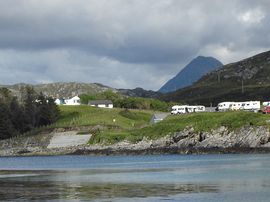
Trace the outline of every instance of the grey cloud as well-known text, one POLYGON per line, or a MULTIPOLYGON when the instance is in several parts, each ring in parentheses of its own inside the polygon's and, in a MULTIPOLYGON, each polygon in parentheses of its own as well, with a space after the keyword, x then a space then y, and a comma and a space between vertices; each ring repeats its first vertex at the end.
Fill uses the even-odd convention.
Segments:
POLYGON ((269 32, 270 4, 267 0, 254 1, 250 0, 215 1, 211 0, 150 0, 146 1, 136 0, 94 0, 90 1, 78 0, 48 0, 44 1, 30 0, 14 0, 8 1, 0 0, 0 83, 56 81, 71 81, 98 82, 120 88, 141 86, 149 89, 157 89, 168 79, 179 71, 181 67, 199 54, 214 56, 226 63, 234 61, 269 48, 270 44, 269 32))

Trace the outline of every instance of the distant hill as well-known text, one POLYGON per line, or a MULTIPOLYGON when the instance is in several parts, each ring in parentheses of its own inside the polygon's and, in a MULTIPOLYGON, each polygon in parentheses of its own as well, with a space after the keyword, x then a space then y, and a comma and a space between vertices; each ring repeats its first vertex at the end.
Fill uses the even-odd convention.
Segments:
POLYGON ((270 100, 270 51, 268 51, 234 63, 232 63, 224 66, 207 74, 191 86, 178 90, 174 92, 163 95, 162 99, 169 101, 182 101, 192 104, 203 104, 208 105, 212 104, 215 105, 219 102, 224 101, 233 101, 256 100, 270 100))
POLYGON ((112 90, 114 92, 118 92, 123 95, 135 97, 139 97, 154 98, 160 96, 160 93, 159 93, 152 91, 145 90, 141 88, 129 89, 117 89, 106 86, 101 84, 95 83, 88 83, 66 82, 56 82, 58 83, 41 84, 33 85, 21 83, 20 84, 8 85, 0 85, 0 87, 5 87, 9 89, 14 93, 12 94, 19 96, 20 89, 28 85, 32 86, 34 88, 36 92, 41 92, 47 96, 51 96, 55 98, 66 98, 71 97, 76 95, 87 94, 95 94, 103 92, 108 90, 112 90))
POLYGON ((134 89, 118 89, 118 92, 122 93, 121 94, 133 97, 137 97, 152 98, 156 98, 162 95, 161 94, 161 93, 150 90, 145 90, 141 88, 136 88, 134 89))
POLYGON ((114 90, 115 92, 115 89, 105 86, 101 84, 93 83, 88 84, 86 83, 66 82, 56 82, 58 83, 40 84, 35 85, 20 83, 21 84, 10 85, 0 86, 1 87, 6 87, 11 90, 14 94, 18 94, 21 88, 22 88, 28 85, 33 87, 34 88, 36 92, 42 92, 43 94, 57 98, 58 97, 63 97, 65 98, 85 93, 88 94, 94 94, 106 91, 107 90, 114 90))
POLYGON ((212 70, 216 69, 218 67, 222 66, 223 64, 215 58, 211 57, 198 56, 198 57, 194 59, 178 73, 175 77, 168 81, 165 85, 160 88, 159 92, 165 93, 175 91, 181 88, 188 86, 192 84, 202 77, 204 75, 212 70))

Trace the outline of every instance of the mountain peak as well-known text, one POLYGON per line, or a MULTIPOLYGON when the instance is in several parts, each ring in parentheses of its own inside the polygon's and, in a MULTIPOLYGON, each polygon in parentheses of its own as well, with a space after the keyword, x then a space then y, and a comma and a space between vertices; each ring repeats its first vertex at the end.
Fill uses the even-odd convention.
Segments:
POLYGON ((165 85, 160 88, 159 92, 165 93, 174 91, 192 84, 202 77, 202 76, 215 69, 218 67, 222 66, 222 63, 213 57, 198 56, 194 59, 179 72, 175 77, 168 81, 165 85))
POLYGON ((164 95, 164 100, 171 101, 182 101, 191 104, 216 105, 220 102, 227 101, 233 101, 256 100, 266 101, 269 100, 270 86, 270 51, 267 51, 242 60, 237 62, 232 63, 225 65, 218 69, 212 71, 200 78, 197 82, 190 86, 186 88, 177 90, 176 92, 172 92, 164 95))

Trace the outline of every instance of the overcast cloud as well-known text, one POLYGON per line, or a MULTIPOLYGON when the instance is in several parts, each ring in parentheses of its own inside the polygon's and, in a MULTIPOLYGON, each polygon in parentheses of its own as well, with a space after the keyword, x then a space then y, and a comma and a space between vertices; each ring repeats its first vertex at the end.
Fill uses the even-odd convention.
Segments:
POLYGON ((202 0, 83 0, 0 0, 0 84, 11 84, 20 82, 31 83, 44 83, 61 81, 96 82, 118 88, 134 88, 138 86, 148 89, 157 90, 169 79, 181 70, 183 66, 198 55, 211 56, 215 57, 225 64, 239 60, 270 49, 270 0, 230 0, 226 1, 202 0))

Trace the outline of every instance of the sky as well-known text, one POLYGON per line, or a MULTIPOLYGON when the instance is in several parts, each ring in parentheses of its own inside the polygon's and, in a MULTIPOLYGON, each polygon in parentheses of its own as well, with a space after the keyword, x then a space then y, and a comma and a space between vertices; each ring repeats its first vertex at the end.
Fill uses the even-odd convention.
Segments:
POLYGON ((177 74, 186 64, 199 55, 215 57, 224 64, 231 63, 270 49, 270 0, 264 0, 202 0, 86 0, 0 0, 0 84, 31 83, 72 82, 98 83, 117 88, 129 88, 142 87, 146 89, 157 90, 168 80, 177 74))

